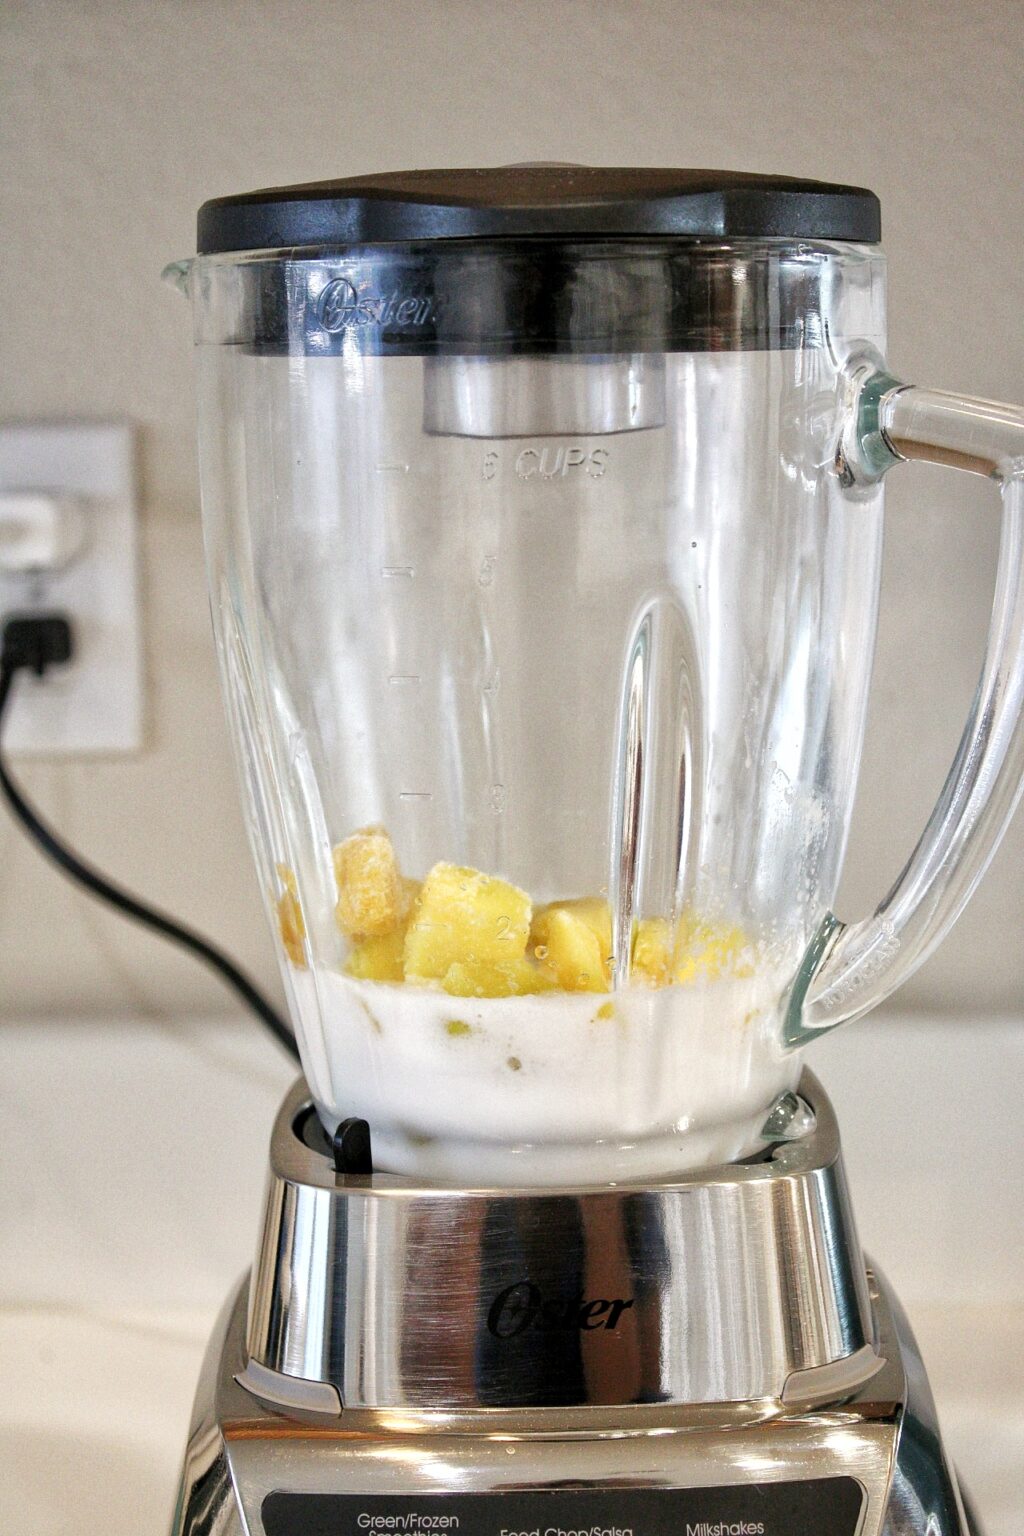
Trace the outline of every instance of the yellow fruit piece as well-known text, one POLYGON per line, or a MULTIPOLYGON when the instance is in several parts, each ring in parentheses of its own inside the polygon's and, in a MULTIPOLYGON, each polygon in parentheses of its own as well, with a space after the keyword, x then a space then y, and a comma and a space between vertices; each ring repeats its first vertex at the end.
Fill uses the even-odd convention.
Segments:
POLYGON ((441 981, 441 988, 450 995, 465 997, 501 997, 529 995, 551 990, 554 984, 526 959, 517 959, 506 964, 477 965, 455 962, 448 969, 441 981))
POLYGON ((742 976, 751 974, 750 964, 742 958, 749 945, 746 936, 741 929, 733 925, 694 919, 684 915, 679 924, 672 965, 674 982, 685 984, 701 978, 714 979, 726 972, 742 976))
POLYGON ((506 967, 524 958, 530 928, 531 902, 527 894, 507 882, 474 869, 439 863, 428 873, 417 898, 405 938, 404 967, 406 980, 443 980, 453 965, 463 965, 471 970, 481 967, 506 967))
POLYGON ((305 968, 306 963, 305 952, 306 929, 298 897, 297 886, 293 871, 287 865, 279 864, 276 871, 284 889, 275 902, 280 938, 289 960, 296 968, 305 968))
POLYGON ((546 945, 545 930, 551 916, 557 912, 568 912, 592 931, 598 941, 603 961, 607 962, 612 950, 612 923, 609 903, 598 896, 555 901, 536 910, 531 931, 531 948, 546 945))
POLYGON ((407 914, 410 903, 390 837, 382 827, 369 827, 348 837, 334 848, 333 857, 338 893, 335 917, 340 930, 348 936, 362 938, 387 934, 397 928, 407 914))
POLYGON ((349 974, 360 979, 400 983, 405 979, 403 961, 405 936, 411 911, 420 890, 420 883, 404 877, 401 882, 405 916, 398 926, 389 933, 368 937, 355 941, 345 968, 349 974))
POLYGON ((636 927, 633 946, 631 972, 633 979, 649 985, 662 986, 668 982, 673 950, 672 928, 668 920, 663 918, 647 918, 639 921, 636 927))
POLYGON ((609 959, 611 951, 611 918, 608 903, 595 898, 582 899, 552 903, 537 912, 531 931, 531 950, 543 969, 563 990, 574 991, 605 992, 609 990, 609 959))
POLYGON ((355 943, 346 963, 346 972, 359 979, 385 982, 402 982, 404 978, 403 955, 405 931, 402 926, 391 933, 363 939, 355 943))

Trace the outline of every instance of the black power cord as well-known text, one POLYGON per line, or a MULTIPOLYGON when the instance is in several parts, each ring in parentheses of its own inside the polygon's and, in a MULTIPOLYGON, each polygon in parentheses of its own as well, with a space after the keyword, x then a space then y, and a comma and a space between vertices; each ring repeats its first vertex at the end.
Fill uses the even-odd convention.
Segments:
MULTIPOLYGON (((0 789, 14 817, 46 856, 80 886, 122 913, 192 953, 217 973, 231 987, 294 1059, 299 1059, 296 1043, 288 1024, 234 962, 202 936, 135 897, 78 857, 43 820, 12 780, 0 746, 0 789)), ((0 653, 0 743, 4 713, 17 672, 28 669, 41 677, 50 666, 67 663, 74 649, 70 623, 62 614, 41 614, 9 618, 4 625, 0 653)))

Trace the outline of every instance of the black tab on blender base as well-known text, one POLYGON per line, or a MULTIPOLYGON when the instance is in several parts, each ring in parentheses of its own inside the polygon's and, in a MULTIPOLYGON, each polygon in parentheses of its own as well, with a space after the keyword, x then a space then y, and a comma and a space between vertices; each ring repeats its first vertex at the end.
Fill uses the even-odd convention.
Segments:
POLYGON ((373 1174, 371 1134, 368 1122, 364 1119, 353 1117, 344 1120, 338 1125, 332 1140, 332 1144, 335 1168, 338 1173, 353 1176, 367 1176, 373 1174))

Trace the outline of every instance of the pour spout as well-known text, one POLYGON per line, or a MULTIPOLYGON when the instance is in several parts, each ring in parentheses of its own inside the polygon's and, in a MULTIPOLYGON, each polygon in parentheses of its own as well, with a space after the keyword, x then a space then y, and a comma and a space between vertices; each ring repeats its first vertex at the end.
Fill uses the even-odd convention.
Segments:
POLYGON ((168 263, 161 272, 161 280, 173 287, 186 298, 191 298, 191 274, 194 261, 194 257, 168 263))

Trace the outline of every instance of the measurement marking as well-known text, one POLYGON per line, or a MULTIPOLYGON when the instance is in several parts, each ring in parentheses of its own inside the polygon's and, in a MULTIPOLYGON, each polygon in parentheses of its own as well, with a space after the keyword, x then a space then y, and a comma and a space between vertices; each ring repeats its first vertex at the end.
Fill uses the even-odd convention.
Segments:
POLYGON ((377 472, 384 473, 391 472, 404 474, 408 473, 409 467, 408 463, 384 463, 375 466, 377 472))
POLYGON ((381 568, 381 576, 386 579, 394 579, 398 578, 407 579, 413 579, 415 572, 414 567, 410 566, 385 566, 381 568))
POLYGON ((429 800, 432 798, 432 792, 420 791, 401 791, 399 798, 404 801, 429 800))
POLYGON ((414 674, 395 674, 388 677, 388 681, 390 685, 418 684, 421 680, 420 675, 414 674))

